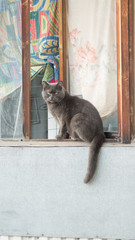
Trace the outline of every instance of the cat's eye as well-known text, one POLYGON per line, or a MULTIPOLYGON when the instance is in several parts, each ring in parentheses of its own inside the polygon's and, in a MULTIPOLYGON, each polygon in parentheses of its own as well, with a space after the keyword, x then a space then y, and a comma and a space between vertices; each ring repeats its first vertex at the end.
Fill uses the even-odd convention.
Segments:
POLYGON ((47 95, 50 95, 52 93, 48 92, 47 95))
POLYGON ((59 94, 57 93, 59 92, 55 92, 55 95, 59 94))

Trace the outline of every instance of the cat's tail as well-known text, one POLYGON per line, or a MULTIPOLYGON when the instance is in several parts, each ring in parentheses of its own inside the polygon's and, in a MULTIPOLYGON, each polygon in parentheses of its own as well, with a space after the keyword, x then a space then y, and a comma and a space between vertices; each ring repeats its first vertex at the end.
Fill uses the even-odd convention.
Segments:
POLYGON ((102 134, 98 134, 100 135, 96 135, 93 140, 91 144, 90 151, 89 149, 89 154, 88 165, 86 175, 84 179, 84 183, 88 183, 92 178, 95 172, 97 163, 98 155, 101 147, 104 141, 104 135, 102 134))

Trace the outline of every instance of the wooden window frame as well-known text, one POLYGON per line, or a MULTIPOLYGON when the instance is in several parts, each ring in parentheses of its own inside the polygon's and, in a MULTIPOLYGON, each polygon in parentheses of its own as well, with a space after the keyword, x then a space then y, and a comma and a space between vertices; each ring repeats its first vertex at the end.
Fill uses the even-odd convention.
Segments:
POLYGON ((134 4, 133 0, 127 1, 129 0, 116 0, 117 18, 117 69, 118 91, 118 120, 119 136, 122 142, 125 143, 130 143, 132 138, 134 137, 134 83, 133 64, 134 56, 133 45, 134 41, 133 36, 133 8, 134 10, 133 5, 134 4))
POLYGON ((30 69, 30 0, 22 0, 22 89, 23 107, 23 139, 25 140, 29 140, 31 135, 31 106, 30 102, 31 96, 31 88, 30 69))
MULTIPOLYGON (((121 142, 126 143, 130 143, 132 138, 135 136, 135 115, 134 86, 135 88, 133 69, 134 55, 134 51, 133 26, 134 23, 133 18, 133 8, 134 0, 116 0, 117 30, 117 64, 118 106, 118 134, 110 134, 110 136, 121 142)), ((23 134, 24 140, 30 140, 31 130, 30 98, 31 92, 30 69, 30 0, 22 0, 22 64, 23 92, 23 134)), ((64 80, 64 85, 67 89, 68 80, 68 58, 67 35, 67 23, 66 25, 67 13, 66 0, 59 0, 59 48, 60 62, 59 66, 60 74, 60 80, 64 80)))

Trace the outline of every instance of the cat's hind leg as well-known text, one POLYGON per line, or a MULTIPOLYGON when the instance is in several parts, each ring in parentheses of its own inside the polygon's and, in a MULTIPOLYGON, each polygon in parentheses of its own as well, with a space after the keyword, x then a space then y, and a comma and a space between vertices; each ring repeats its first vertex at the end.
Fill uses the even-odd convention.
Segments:
POLYGON ((82 141, 82 139, 80 139, 76 132, 72 132, 71 139, 75 141, 82 141))
POLYGON ((84 114, 80 113, 79 113, 75 115, 74 116, 71 121, 70 126, 70 134, 71 138, 76 140, 77 139, 78 139, 85 142, 90 142, 92 141, 94 136, 93 135, 93 131, 90 131, 90 127, 89 120, 87 120, 87 115, 85 118, 84 114))

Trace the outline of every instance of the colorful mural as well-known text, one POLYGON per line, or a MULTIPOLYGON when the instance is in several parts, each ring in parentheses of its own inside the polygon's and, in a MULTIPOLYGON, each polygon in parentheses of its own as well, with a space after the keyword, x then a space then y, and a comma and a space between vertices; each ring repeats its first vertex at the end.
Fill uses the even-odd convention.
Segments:
MULTIPOLYGON (((58 0, 30 0, 30 31, 31 47, 30 45, 31 53, 31 65, 33 66, 31 69, 31 75, 35 74, 38 70, 43 68, 46 64, 46 68, 49 74, 45 74, 45 80, 51 82, 58 81, 59 70, 59 39, 58 35, 59 31, 58 24, 58 0), (40 44, 40 50, 38 49, 40 44), (45 47, 46 44, 47 50, 45 47)), ((21 25, 22 21, 21 16, 21 0, 0 0, 0 64, 0 98, 3 98, 9 94, 22 85, 22 38, 21 25)))
MULTIPOLYGON (((59 32, 59 25, 58 0, 31 0, 30 3, 30 18, 31 48, 31 66, 46 64, 46 71, 44 76, 44 80, 53 83, 51 82, 56 82, 58 81, 59 71, 59 38, 58 36, 59 32)), ((32 70, 34 70, 34 67, 32 67, 32 70)))

